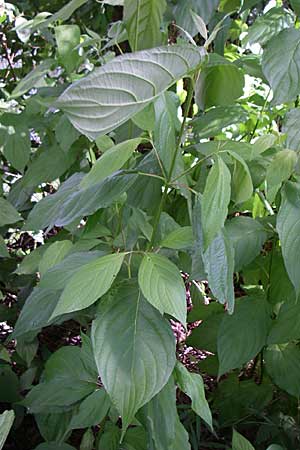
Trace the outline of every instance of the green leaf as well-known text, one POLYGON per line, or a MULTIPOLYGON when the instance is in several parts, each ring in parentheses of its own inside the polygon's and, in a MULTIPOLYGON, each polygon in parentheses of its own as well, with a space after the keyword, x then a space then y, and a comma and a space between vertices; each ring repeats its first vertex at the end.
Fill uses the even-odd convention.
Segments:
POLYGON ((125 448, 125 450, 147 450, 147 436, 145 430, 141 427, 140 426, 133 428, 129 428, 126 433, 123 441, 125 448))
POLYGON ((23 229, 30 230, 38 230, 49 227, 51 228, 55 225, 60 226, 64 226, 73 222, 77 219, 90 215, 97 211, 98 209, 107 207, 127 191, 137 178, 137 175, 125 175, 122 173, 117 173, 86 189, 80 188, 80 183, 83 178, 82 174, 76 173, 69 178, 62 184, 57 192, 44 198, 34 206, 23 229))
POLYGON ((175 340, 169 325, 161 316, 142 296, 135 282, 127 282, 120 285, 117 291, 100 304, 99 317, 93 322, 92 331, 92 337, 95 359, 101 379, 113 403, 117 408, 122 417, 123 433, 132 421, 137 411, 154 397, 166 384, 173 370, 175 363, 175 340))
POLYGON ((56 143, 54 146, 48 147, 41 147, 35 154, 33 159, 28 163, 28 167, 21 181, 21 188, 26 190, 26 188, 35 187, 42 183, 51 182, 59 177, 66 172, 67 169, 75 162, 78 155, 78 149, 76 148, 69 151, 67 153, 60 148, 56 143))
POLYGON ((288 111, 284 119, 283 128, 283 132, 287 134, 286 144, 287 148, 298 151, 300 150, 300 131, 298 125, 300 118, 300 108, 293 108, 288 111))
POLYGON ((209 23, 210 20, 219 3, 219 0, 179 0, 174 8, 174 16, 176 19, 176 23, 186 31, 193 36, 198 33, 198 28, 194 20, 193 16, 193 12, 202 18, 205 24, 209 23))
POLYGON ((202 17, 197 14, 192 10, 191 11, 191 15, 198 32, 206 41, 208 37, 208 32, 206 26, 206 25, 202 17))
POLYGON ((202 320, 202 323, 198 327, 194 329, 192 333, 187 340, 187 344, 193 347, 213 353, 217 353, 217 337, 221 322, 224 316, 224 311, 216 310, 215 306, 221 306, 217 303, 211 303, 208 307, 208 305, 204 306, 209 309, 213 307, 213 313, 207 317, 203 311, 196 320, 202 320))
POLYGON ((125 141, 107 150, 96 162, 90 171, 82 180, 80 184, 81 188, 85 189, 98 183, 121 168, 132 155, 134 151, 143 140, 139 138, 131 139, 132 140, 125 141))
POLYGON ((204 250, 206 250, 218 234, 223 226, 228 212, 228 205, 230 201, 231 183, 231 177, 230 172, 223 160, 217 156, 216 161, 209 173, 206 183, 202 201, 202 215, 201 213, 203 232, 204 246, 204 250))
POLYGON ((119 450, 119 444, 121 436, 121 430, 116 426, 109 423, 106 427, 100 439, 99 444, 97 448, 97 450, 119 450))
POLYGON ((263 413, 264 408, 271 402, 274 396, 274 387, 267 376, 264 376, 262 383, 258 385, 253 379, 240 379, 236 373, 230 373, 219 383, 214 396, 213 408, 219 412, 218 419, 221 426, 224 427, 235 425, 241 421, 246 419, 253 414, 253 410, 257 413, 263 413))
POLYGON ((75 447, 72 446, 66 443, 49 442, 45 442, 38 445, 34 450, 76 450, 75 447))
POLYGON ((229 240, 225 230, 222 230, 214 239, 203 255, 204 266, 207 273, 208 283, 213 294, 221 304, 225 304, 229 313, 232 314, 234 309, 234 289, 233 282, 234 260, 234 252, 232 244, 229 240))
MULTIPOLYGON (((177 133, 180 128, 180 122, 178 119, 178 108, 180 104, 178 96, 173 92, 168 91, 159 97, 155 103, 155 117, 154 142, 156 149, 165 170, 164 171, 165 176, 169 175, 170 171, 173 165, 172 175, 174 178, 182 174, 185 168, 181 152, 177 151, 176 155, 173 155, 177 148, 177 133), (173 159, 175 156, 175 164, 173 164, 173 159)), ((190 193, 183 185, 188 185, 185 175, 179 179, 178 188, 184 197, 188 199, 190 198, 190 193)))
POLYGON ((57 106, 65 111, 74 126, 82 133, 93 139, 116 128, 140 111, 149 103, 178 80, 187 75, 199 66, 204 56, 204 50, 193 46, 175 45, 129 54, 121 55, 96 70, 90 75, 68 88, 58 100, 57 106))
MULTIPOLYGON (((6 127, 0 126, 0 151, 2 151, 6 159, 10 162, 13 167, 19 171, 23 171, 30 157, 31 145, 28 130, 24 125, 12 124, 6 127)), ((14 117, 14 123, 16 120, 14 117)))
POLYGON ((67 153, 72 146, 72 145, 79 137, 79 133, 72 125, 65 115, 62 115, 60 119, 55 128, 55 136, 59 144, 64 153, 67 153))
POLYGON ((261 16, 258 17, 255 21, 250 27, 247 35, 243 42, 244 46, 247 43, 251 45, 257 43, 263 46, 272 38, 278 35, 279 32, 287 28, 293 27, 295 18, 290 10, 286 10, 281 7, 277 8, 273 8, 261 16))
POLYGON ((165 10, 167 5, 165 0, 124 0, 124 13, 123 17, 128 34, 128 38, 132 51, 136 51, 156 47, 162 44, 163 39, 160 28, 165 10))
MULTIPOLYGON (((204 114, 199 117, 197 117, 192 121, 194 131, 200 139, 209 137, 213 137, 221 133, 223 129, 231 125, 246 122, 248 117, 248 114, 245 109, 238 105, 231 105, 229 106, 218 106, 209 110, 204 114)), ((233 145, 236 144, 234 141, 233 145)))
POLYGON ((255 449, 249 441, 235 430, 236 429, 233 429, 232 448, 232 450, 255 450, 255 449))
POLYGON ((267 234, 263 226, 257 221, 249 217, 243 216, 238 216, 226 222, 225 228, 229 238, 234 248, 234 255, 235 271, 239 271, 249 264, 259 255, 263 245, 267 238, 267 234))
POLYGON ((8 410, 3 412, 0 416, 0 450, 3 448, 5 442, 10 430, 14 420, 15 416, 14 411, 12 410, 8 411, 8 410))
POLYGON ((41 261, 39 263, 39 270, 41 277, 50 269, 57 264, 60 263, 71 250, 73 246, 72 242, 68 240, 63 241, 59 241, 54 243, 49 246, 43 254, 41 261))
POLYGON ((295 100, 299 92, 300 88, 300 30, 296 29, 288 29, 281 32, 270 40, 267 45, 263 54, 262 65, 263 71, 273 91, 274 96, 272 102, 276 105, 295 100))
POLYGON ((277 218, 277 223, 276 227, 278 232, 282 248, 282 253, 286 269, 290 278, 295 288, 297 296, 300 291, 300 263, 299 256, 300 234, 300 185, 297 183, 287 182, 282 190, 282 200, 279 212, 277 218))
POLYGON ((225 59, 223 64, 215 64, 209 65, 202 70, 197 81, 196 88, 196 102, 200 109, 204 110, 213 106, 225 106, 233 104, 235 100, 243 95, 244 81, 244 76, 242 71, 236 66, 225 59))
POLYGON ((57 48, 59 56, 59 60, 70 74, 76 67, 79 61, 79 56, 78 49, 76 49, 80 42, 80 29, 78 25, 61 25, 56 27, 55 28, 55 36, 57 44, 57 48))
POLYGON ((188 226, 184 227, 181 227, 173 231, 164 238, 159 245, 162 247, 179 250, 193 247, 194 240, 193 235, 192 227, 188 226))
POLYGON ((300 303, 284 303, 281 307, 277 318, 273 321, 268 338, 268 344, 284 344, 294 340, 300 339, 300 303))
POLYGON ((218 338, 219 376, 220 376, 233 369, 238 368, 255 357, 259 353, 266 343, 269 330, 271 323, 270 313, 268 305, 262 296, 246 297, 240 299, 236 302, 235 313, 231 316, 225 315, 220 326, 218 338))
POLYGON ((69 430, 76 429, 82 429, 87 427, 99 425, 107 414, 110 407, 110 401, 108 395, 104 389, 98 389, 91 394, 83 400, 78 409, 77 413, 73 416, 68 428, 69 430))
POLYGON ((205 392, 203 380, 200 374, 189 372, 184 365, 177 361, 175 373, 177 382, 180 389, 187 395, 191 398, 192 402, 192 409, 208 424, 211 429, 213 429, 212 420, 212 415, 207 401, 205 397, 205 392))
POLYGON ((292 150, 285 149, 277 153, 271 163, 268 167, 266 176, 267 186, 267 199, 272 202, 274 199, 278 190, 281 186, 282 182, 288 180, 292 174, 296 164, 298 158, 296 152, 292 150))
POLYGON ((85 265, 80 269, 77 272, 68 282, 50 319, 60 315, 84 309, 91 305, 108 291, 121 268, 125 254, 122 253, 104 256, 85 265))
POLYGON ((299 377, 300 363, 300 351, 297 345, 293 343, 282 345, 276 345, 268 347, 264 354, 266 367, 267 370, 274 383, 279 387, 297 398, 300 396, 300 381, 299 377))
POLYGON ((24 334, 31 331, 35 331, 49 324, 49 320, 57 304, 60 295, 60 291, 47 289, 41 289, 37 286, 26 300, 25 304, 22 309, 15 326, 14 333, 14 337, 22 336, 24 334))
POLYGON ((298 0, 291 0, 290 3, 293 9, 298 16, 300 15, 300 1, 298 0))
POLYGON ((201 212, 202 204, 202 198, 200 195, 196 197, 192 215, 192 225, 194 238, 195 240, 194 245, 194 249, 192 257, 192 271, 191 278, 195 279, 202 280, 206 279, 206 275, 204 266, 203 255, 203 233, 201 216, 202 216, 201 212))
POLYGON ((40 288, 47 289, 51 289, 54 285, 56 290, 60 290, 64 289, 66 285, 73 276, 88 263, 102 256, 105 256, 105 252, 96 251, 90 252, 80 252, 72 253, 68 255, 60 262, 54 266, 49 269, 41 278, 39 285, 40 288))
POLYGON ((178 414, 176 408, 176 387, 174 383, 174 378, 170 377, 169 381, 164 387, 150 402, 145 405, 139 413, 138 418, 150 436, 151 442, 153 441, 155 446, 155 450, 163 450, 167 449, 170 450, 174 448, 176 427, 178 414))
POLYGON ((154 105, 153 103, 149 103, 145 108, 134 116, 133 115, 132 120, 140 129, 148 131, 153 131, 155 127, 155 114, 154 105))
POLYGON ((20 221, 22 218, 18 212, 7 200, 2 197, 0 197, 0 227, 5 226, 3 225, 13 224, 20 221))
POLYGON ((187 312, 186 301, 186 293, 184 284, 180 272, 176 266, 164 256, 152 253, 147 253, 144 257, 140 266, 138 276, 139 285, 145 298, 156 308, 162 313, 167 313, 179 320, 186 327, 186 316, 187 312))
POLYGON ((78 402, 88 396, 97 389, 97 373, 90 370, 86 365, 87 360, 83 348, 72 346, 65 346, 54 352, 46 362, 42 380, 39 384, 33 387, 22 403, 26 407, 33 413, 46 412, 57 412, 62 407, 68 407, 78 402))
POLYGON ((237 204, 245 202, 252 196, 253 192, 253 185, 251 175, 248 167, 243 158, 236 153, 232 151, 228 150, 228 153, 233 157, 234 161, 234 167, 232 177, 231 196, 234 202, 237 204))
POLYGON ((9 257, 9 253, 7 248, 6 245, 5 241, 1 235, 0 236, 0 257, 4 258, 8 258, 9 257))
POLYGON ((37 86, 43 80, 45 76, 50 70, 54 63, 54 59, 46 59, 38 65, 23 78, 20 81, 11 93, 11 97, 14 98, 20 97, 28 91, 37 86))

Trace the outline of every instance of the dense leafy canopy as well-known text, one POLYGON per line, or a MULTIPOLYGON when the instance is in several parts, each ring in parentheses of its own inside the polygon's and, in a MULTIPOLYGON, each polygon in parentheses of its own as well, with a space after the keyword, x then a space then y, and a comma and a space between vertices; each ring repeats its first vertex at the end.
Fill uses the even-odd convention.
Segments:
POLYGON ((239 450, 285 450, 300 448, 299 400, 300 392, 300 168, 299 163, 300 141, 300 2, 296 0, 35 0, 0 0, 0 327, 0 450, 194 450, 216 448, 239 450))

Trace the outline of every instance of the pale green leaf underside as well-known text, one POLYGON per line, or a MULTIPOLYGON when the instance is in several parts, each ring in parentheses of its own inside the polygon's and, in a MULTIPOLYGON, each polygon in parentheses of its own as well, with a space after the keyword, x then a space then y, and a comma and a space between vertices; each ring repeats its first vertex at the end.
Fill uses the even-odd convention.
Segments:
POLYGON ((95 358, 100 377, 112 401, 117 408, 122 417, 123 425, 123 432, 128 427, 137 411, 154 397, 166 384, 173 370, 175 363, 175 340, 168 322, 144 299, 135 281, 128 281, 120 285, 114 297, 110 296, 101 303, 98 318, 93 322, 92 331, 92 340, 95 358))
POLYGON ((13 410, 8 411, 8 410, 3 412, 0 416, 0 450, 2 449, 9 432, 14 420, 15 415, 13 410))
POLYGON ((93 140, 99 135, 108 133, 122 124, 145 107, 150 102, 174 83, 198 67, 205 54, 203 49, 188 45, 173 45, 119 56, 96 70, 90 75, 69 87, 58 100, 57 106, 65 111, 75 128, 93 140))
POLYGON ((165 257, 160 255, 148 253, 143 259, 139 269, 138 280, 143 294, 148 301, 162 313, 167 313, 179 320, 184 325, 186 325, 186 298, 185 287, 180 273, 177 267, 165 257))
POLYGON ((67 313, 77 311, 86 308, 94 303, 99 298, 105 294, 111 286, 121 267, 125 255, 120 253, 105 256, 98 259, 87 264, 72 277, 65 288, 53 313, 51 318, 67 313))

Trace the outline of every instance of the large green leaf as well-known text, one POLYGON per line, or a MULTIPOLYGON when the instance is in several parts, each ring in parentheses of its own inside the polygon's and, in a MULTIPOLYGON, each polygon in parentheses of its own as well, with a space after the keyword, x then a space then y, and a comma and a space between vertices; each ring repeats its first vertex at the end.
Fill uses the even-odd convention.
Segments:
POLYGON ((221 232, 216 236, 203 255, 203 259, 209 286, 213 294, 220 303, 225 304, 229 313, 232 313, 234 309, 234 289, 233 282, 234 260, 234 250, 225 230, 221 230, 221 232))
POLYGON ((282 253, 286 269, 298 295, 300 291, 300 262, 299 258, 300 240, 300 185, 297 183, 287 182, 282 191, 282 203, 278 214, 276 227, 277 227, 282 248, 282 253))
POLYGON ((290 10, 286 10, 282 8, 273 8, 267 12, 263 15, 258 17, 255 21, 250 27, 247 35, 243 42, 251 44, 258 43, 263 46, 273 37, 278 35, 277 34, 285 28, 289 28, 293 26, 295 18, 290 10))
POLYGON ((193 37, 198 31, 198 29, 194 21, 192 11, 193 11, 202 18, 205 23, 209 23, 210 20, 219 3, 219 0, 179 0, 174 8, 174 16, 176 19, 176 23, 186 31, 190 33, 193 37))
POLYGON ((225 106, 233 104, 237 99, 243 95, 244 81, 244 74, 236 65, 232 64, 228 61, 224 60, 220 64, 214 63, 210 64, 202 70, 197 81, 196 90, 196 101, 200 109, 204 110, 213 106, 225 106))
POLYGON ((197 135, 200 139, 215 136, 222 132, 223 128, 225 128, 231 125, 246 122, 248 115, 245 109, 238 105, 231 105, 229 106, 218 106, 209 110, 209 111, 199 117, 196 117, 193 121, 193 130, 197 135))
POLYGON ((84 134, 93 139, 116 128, 140 111, 162 92, 169 88, 172 84, 198 67, 204 55, 204 50, 193 46, 183 45, 156 48, 151 50, 122 55, 109 62, 102 67, 97 69, 90 75, 68 88, 59 99, 57 104, 59 108, 63 109, 75 127, 84 134))
POLYGON ((175 340, 169 325, 161 315, 144 299, 135 282, 121 283, 117 291, 100 304, 99 315, 93 323, 92 330, 92 337, 95 359, 101 379, 112 401, 122 416, 123 430, 125 431, 139 409, 156 395, 166 384, 171 374, 175 364, 175 340))
POLYGON ((13 410, 8 411, 8 410, 3 412, 0 416, 0 450, 3 448, 5 442, 10 430, 14 420, 15 415, 13 410))
POLYGON ((57 44, 57 49, 59 57, 59 60, 70 74, 76 67, 79 61, 79 56, 78 49, 76 49, 80 42, 80 30, 79 26, 74 24, 75 25, 62 25, 55 27, 55 36, 57 44))
POLYGON ((104 389, 98 389, 84 399, 80 405, 76 414, 74 414, 69 425, 69 430, 74 429, 80 429, 85 428, 91 426, 95 426, 100 424, 107 414, 110 407, 110 401, 108 395, 104 389))
POLYGON ((293 172, 297 161, 297 156, 296 152, 292 150, 284 149, 276 154, 270 165, 268 167, 266 176, 267 186, 267 196, 268 200, 272 202, 275 197, 277 192, 281 186, 282 182, 288 180, 293 172))
POLYGON ((243 158, 236 153, 232 151, 228 150, 228 153, 232 156, 234 163, 232 178, 232 192, 231 196, 233 200, 236 204, 242 203, 248 200, 252 196, 253 192, 253 185, 251 175, 248 167, 243 158))
POLYGON ((183 364, 177 362, 176 367, 176 378, 179 388, 184 392, 191 398, 192 402, 192 409, 209 425, 211 429, 213 428, 212 423, 212 415, 207 401, 205 397, 205 393, 203 380, 200 374, 189 372, 183 364))
POLYGON ((14 333, 14 337, 17 337, 31 331, 36 331, 47 325, 52 314, 57 304, 61 292, 54 289, 41 289, 37 286, 26 300, 25 304, 22 309, 15 326, 14 333))
POLYGON ((255 450, 255 449, 249 441, 243 436, 234 429, 233 431, 232 446, 232 450, 255 450))
POLYGON ((164 256, 152 253, 147 253, 144 257, 139 269, 138 280, 143 294, 146 299, 162 313, 167 313, 179 320, 184 325, 186 325, 186 316, 187 312, 186 301, 186 293, 185 288, 179 269, 170 261, 164 256))
POLYGON ((11 95, 14 99, 24 94, 28 91, 35 87, 45 76, 49 71, 54 63, 54 59, 45 59, 42 63, 38 65, 23 78, 20 81, 14 89, 11 95))
POLYGON ((17 123, 17 119, 14 116, 8 119, 12 122, 6 127, 1 125, 0 130, 0 152, 3 152, 4 156, 11 164, 14 168, 20 171, 23 171, 29 159, 30 155, 31 145, 30 141, 28 128, 20 123, 20 124, 17 123))
POLYGON ((228 211, 228 205, 230 200, 231 186, 231 177, 230 172, 223 160, 217 156, 216 161, 209 173, 206 183, 202 201, 202 211, 201 215, 203 231, 204 249, 206 250, 220 231, 224 224, 228 211))
POLYGON ((274 104, 279 104, 295 100, 300 90, 300 30, 296 29, 288 29, 281 32, 270 40, 267 45, 263 54, 262 65, 264 74, 270 84, 274 94, 273 101, 274 104))
POLYGON ((0 197, 0 227, 4 226, 4 225, 16 223, 22 219, 18 212, 7 200, 2 197, 0 197))
POLYGON ((299 377, 300 363, 300 351, 298 346, 293 343, 289 343, 289 344, 269 346, 265 352, 265 358, 266 368, 270 376, 279 387, 297 398, 300 396, 300 381, 299 377))
POLYGON ((41 277, 50 269, 54 266, 61 262, 65 257, 71 250, 73 246, 72 242, 68 240, 58 241, 50 245, 46 250, 43 255, 39 264, 39 270, 41 277))
POLYGON ((249 217, 243 216, 238 216, 226 222, 225 226, 228 236, 234 247, 234 257, 235 271, 239 271, 253 261, 259 254, 263 245, 267 238, 267 234, 263 226, 257 221, 249 217))
POLYGON ((30 213, 25 226, 26 230, 38 230, 49 227, 51 228, 55 225, 62 226, 72 223, 77 219, 92 214, 101 208, 107 207, 132 185, 137 178, 135 174, 129 175, 125 175, 121 173, 117 173, 85 189, 80 187, 80 183, 83 178, 83 174, 79 173, 73 175, 63 183, 55 194, 49 195, 36 204, 30 213))
POLYGON ((118 253, 105 256, 95 260, 85 265, 70 279, 65 288, 53 313, 51 319, 57 316, 71 312, 77 311, 86 308, 94 303, 99 298, 105 294, 111 286, 119 271, 123 262, 125 254, 123 253, 118 253))
MULTIPOLYGON (((178 108, 180 104, 179 99, 174 93, 168 91, 159 97, 155 103, 155 118, 154 141, 155 146, 161 160, 164 170, 166 176, 170 175, 170 171, 172 167, 172 177, 175 178, 183 173, 185 168, 181 152, 177 150, 177 134, 181 126, 178 116, 178 108), (175 164, 172 163, 175 156, 175 164), (173 154, 177 151, 176 155, 173 154)), ((179 178, 177 186, 184 197, 190 200, 190 193, 186 187, 188 183, 185 176, 179 178)), ((173 185, 176 185, 175 181, 173 185)))
POLYGON ((156 47, 162 44, 162 35, 160 28, 166 7, 166 0, 124 0, 124 20, 128 35, 128 39, 132 50, 135 51, 156 47))
POLYGON ((283 127, 283 132, 287 134, 286 144, 287 148, 292 149, 298 151, 300 150, 300 131, 298 126, 300 118, 300 108, 293 108, 288 111, 285 117, 283 127))
POLYGON ((161 241, 159 245, 163 247, 174 249, 179 249, 177 250, 194 247, 193 246, 194 241, 192 227, 188 226, 184 227, 181 227, 177 229, 176 229, 169 234, 161 241))
POLYGON ((82 180, 80 184, 81 188, 87 188, 98 183, 121 168, 122 168, 126 161, 130 158, 137 146, 141 143, 142 139, 136 138, 137 139, 128 140, 123 142, 109 149, 97 160, 95 164, 90 171, 82 180))
POLYGON ((159 393, 148 403, 142 408, 138 416, 138 418, 147 430, 151 440, 154 442, 156 450, 170 450, 174 448, 175 434, 177 421, 176 398, 176 388, 173 377, 170 377, 169 381, 159 393))
POLYGON ((232 369, 238 368, 256 356, 261 350, 266 343, 268 332, 271 324, 270 313, 268 306, 264 298, 260 295, 253 297, 246 297, 239 299, 236 303, 235 311, 233 315, 224 317, 219 330, 218 341, 218 355, 220 364, 219 369, 219 376, 222 375, 232 369))
POLYGON ((65 346, 54 352, 46 362, 42 382, 33 387, 22 403, 25 406, 33 413, 46 412, 57 412, 62 407, 68 407, 78 402, 88 396, 97 389, 97 372, 86 365, 88 361, 84 352, 84 347, 81 348, 73 346, 65 346))
POLYGON ((88 263, 102 256, 105 256, 105 252, 97 251, 91 251, 89 252, 79 252, 68 254, 63 260, 52 267, 42 276, 39 285, 40 288, 47 289, 51 289, 54 285, 56 290, 60 290, 64 289, 66 285, 73 276, 88 263))
POLYGON ((268 337, 268 344, 284 344, 289 342, 300 338, 300 303, 284 303, 282 306, 276 319, 273 323, 268 337))

